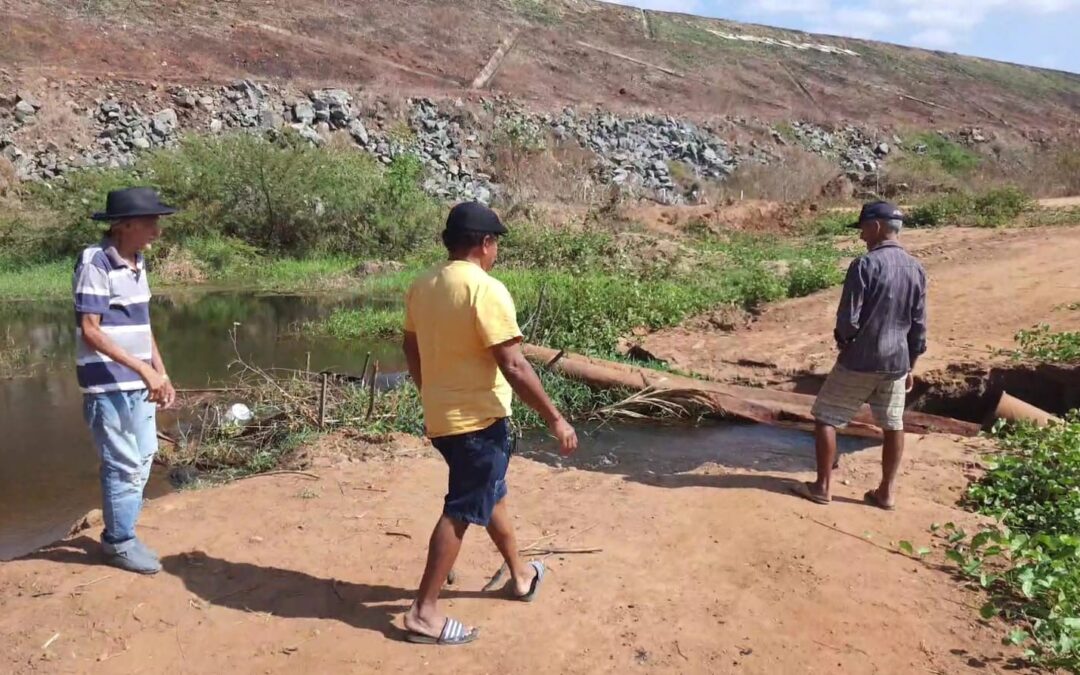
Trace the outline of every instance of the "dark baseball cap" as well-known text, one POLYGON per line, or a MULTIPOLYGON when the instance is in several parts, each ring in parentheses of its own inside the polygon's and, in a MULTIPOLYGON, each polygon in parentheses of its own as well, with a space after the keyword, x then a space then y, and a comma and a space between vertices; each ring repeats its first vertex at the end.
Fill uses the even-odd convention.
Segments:
POLYGON ((883 201, 874 201, 866 204, 862 207, 858 221, 850 225, 851 228, 860 228, 862 224, 868 221, 881 220, 898 220, 903 221, 905 217, 902 211, 895 205, 891 203, 883 201))
POLYGON ((452 208, 448 216, 445 229, 449 232, 471 231, 499 235, 507 234, 508 230, 494 211, 481 203, 474 201, 459 203, 452 208))

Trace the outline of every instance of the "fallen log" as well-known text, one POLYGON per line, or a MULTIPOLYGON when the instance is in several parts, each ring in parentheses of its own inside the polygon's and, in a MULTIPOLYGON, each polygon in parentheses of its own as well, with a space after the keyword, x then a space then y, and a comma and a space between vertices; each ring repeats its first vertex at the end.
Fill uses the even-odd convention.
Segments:
MULTIPOLYGON (((700 380, 635 366, 596 359, 568 353, 556 360, 560 351, 526 344, 523 350, 531 362, 554 370, 595 387, 607 389, 618 388, 638 391, 649 388, 659 391, 693 392, 696 400, 705 402, 707 408, 713 412, 763 424, 808 429, 813 427, 814 419, 810 412, 815 396, 700 380)), ((916 434, 945 433, 971 437, 980 433, 979 424, 907 410, 904 417, 906 431, 916 434)), ((869 407, 865 405, 849 426, 839 432, 849 435, 878 438, 882 434, 875 424, 869 407)))

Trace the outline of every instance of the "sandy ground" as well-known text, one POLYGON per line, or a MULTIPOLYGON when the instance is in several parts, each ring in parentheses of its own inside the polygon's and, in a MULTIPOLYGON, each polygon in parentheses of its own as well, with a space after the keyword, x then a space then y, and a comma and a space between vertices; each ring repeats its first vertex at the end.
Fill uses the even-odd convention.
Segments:
MULTIPOLYGON (((928 274, 929 345, 927 354, 917 363, 916 375, 963 363, 985 363, 996 359, 994 350, 1015 348, 1015 332, 1046 322, 1056 330, 1080 330, 1080 312, 1063 309, 1064 305, 1080 302, 1080 227, 993 230, 953 228, 907 232, 901 242, 923 262, 928 274)), ((840 288, 773 305, 749 325, 733 331, 718 330, 704 317, 644 338, 644 349, 684 370, 705 374, 718 379, 780 385, 807 375, 823 375, 832 367, 836 356, 832 335, 840 288)))
POLYGON ((144 536, 162 555, 165 571, 154 577, 138 577, 97 565, 96 531, 88 531, 62 544, 0 567, 0 671, 13 673, 390 672, 549 673, 640 672, 751 673, 999 673, 1017 653, 1000 646, 1004 626, 978 621, 979 596, 962 589, 933 555, 923 563, 895 552, 899 539, 928 544, 930 523, 973 518, 953 505, 977 453, 961 443, 937 437, 914 440, 905 472, 902 510, 889 514, 860 504, 860 495, 876 481, 877 453, 871 449, 846 456, 836 503, 826 508, 787 495, 788 481, 809 476, 809 438, 799 459, 777 460, 760 448, 755 470, 726 468, 709 462, 687 472, 667 474, 614 468, 602 472, 562 468, 518 458, 511 469, 512 495, 522 546, 546 536, 545 546, 603 549, 593 554, 553 555, 539 602, 529 606, 479 591, 500 561, 483 531, 471 530, 458 565, 459 579, 447 594, 446 611, 483 629, 480 642, 461 648, 416 647, 402 642, 401 619, 421 570, 427 535, 440 506, 446 471, 434 452, 421 449, 400 458, 322 468, 319 481, 288 475, 259 477, 218 489, 174 494, 149 503, 142 524, 144 536))
MULTIPOLYGON (((434 451, 415 439, 367 462, 323 460, 316 481, 293 475, 263 476, 216 489, 174 494, 149 503, 142 522, 143 536, 163 555, 164 573, 145 579, 100 566, 95 529, 22 559, 0 565, 0 672, 94 673, 349 672, 587 673, 625 671, 697 673, 997 673, 1012 669, 1020 652, 1000 645, 1008 627, 977 618, 982 596, 963 587, 944 565, 940 548, 921 562, 896 551, 900 540, 929 545, 931 523, 974 521, 955 503, 977 468, 983 441, 938 436, 910 437, 898 511, 889 514, 861 504, 861 495, 877 481, 879 452, 872 444, 845 456, 833 505, 820 507, 788 495, 789 484, 812 477, 812 440, 805 435, 794 445, 757 439, 706 449, 698 460, 656 464, 626 462, 562 467, 548 458, 514 460, 510 478, 521 542, 600 551, 547 557, 551 571, 538 602, 529 606, 480 590, 500 562, 484 532, 470 531, 446 605, 448 613, 483 629, 480 642, 461 648, 416 647, 402 642, 401 620, 421 572, 428 533, 440 509, 446 470, 434 451)), ((1009 347, 1015 330, 1046 320, 1059 329, 1080 327, 1080 312, 1053 308, 1080 299, 1080 228, 1018 231, 948 230, 914 233, 904 241, 926 264, 931 277, 931 349, 920 369, 988 357, 986 346, 1009 347)), ((828 339, 837 290, 773 306, 749 328, 725 333, 700 320, 648 338, 648 346, 684 367, 727 378, 772 381, 826 369, 833 359, 828 339)), ((686 453, 678 430, 654 434, 640 456, 669 459, 686 453)))

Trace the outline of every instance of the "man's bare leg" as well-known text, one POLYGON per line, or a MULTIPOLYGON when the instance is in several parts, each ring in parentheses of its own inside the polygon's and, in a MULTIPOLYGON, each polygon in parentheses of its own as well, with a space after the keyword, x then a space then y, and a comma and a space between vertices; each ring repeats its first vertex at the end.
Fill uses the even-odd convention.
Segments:
POLYGON ((536 574, 535 570, 523 563, 518 552, 518 547, 506 498, 503 498, 494 508, 487 530, 490 537, 502 555, 512 576, 515 594, 521 597, 529 592, 533 579, 536 574))
POLYGON ((405 618, 405 626, 408 631, 439 638, 447 618, 438 612, 437 604, 440 591, 459 554, 464 535, 469 524, 443 515, 436 525, 430 539, 427 561, 417 597, 405 618))
POLYGON ((901 431, 884 431, 884 439, 882 461, 882 480, 876 492, 877 499, 880 504, 887 507, 892 507, 895 503, 896 484, 905 444, 905 433, 901 431))
POLYGON ((836 428, 817 421, 815 428, 817 479, 809 488, 812 493, 826 498, 830 497, 830 489, 831 475, 837 454, 836 441, 836 428))

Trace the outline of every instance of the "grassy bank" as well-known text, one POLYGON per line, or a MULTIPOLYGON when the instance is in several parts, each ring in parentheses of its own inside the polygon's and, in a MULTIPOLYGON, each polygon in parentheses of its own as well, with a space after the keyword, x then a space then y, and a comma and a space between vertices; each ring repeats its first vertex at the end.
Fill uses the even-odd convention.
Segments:
POLYGON ((132 168, 78 171, 52 183, 24 185, 17 197, 0 204, 0 297, 17 298, 47 297, 64 293, 77 251, 101 238, 103 226, 88 219, 91 212, 100 209, 109 190, 128 185, 152 185, 161 191, 164 200, 181 208, 181 213, 165 220, 163 236, 148 257, 158 285, 205 283, 243 284, 250 287, 299 289, 312 288, 338 278, 358 261, 370 259, 403 259, 433 245, 442 208, 420 189, 422 167, 417 159, 405 156, 385 167, 361 152, 312 148, 286 135, 274 142, 244 134, 220 138, 189 138, 179 148, 144 154, 132 168))
MULTIPOLYGON (((635 251, 621 250, 615 236, 596 232, 566 233, 562 236, 563 253, 546 247, 534 249, 528 241, 535 235, 525 226, 520 242, 512 236, 503 249, 514 252, 504 266, 493 273, 508 286, 518 305, 519 321, 529 340, 554 347, 601 356, 612 356, 619 340, 636 328, 657 329, 676 325, 687 318, 726 302, 753 310, 765 302, 808 294, 843 281, 840 261, 845 253, 829 244, 817 242, 780 242, 772 238, 742 236, 694 240, 671 252, 670 258, 645 270, 629 261, 620 261, 620 256, 638 255, 635 251), (548 267, 531 267, 533 258, 548 256, 548 267)), ((404 319, 402 309, 359 308, 338 311, 326 320, 305 326, 306 331, 344 338, 368 335, 399 336, 404 319)), ((417 269, 373 280, 361 287, 374 295, 401 298, 417 269)))
MULTIPOLYGON (((1080 215, 1073 209, 1041 209, 1028 194, 1015 187, 1003 187, 980 192, 958 190, 944 194, 925 197, 916 200, 908 209, 906 227, 917 228, 942 227, 946 226, 973 227, 1032 226, 1043 225, 1067 225, 1080 223, 1080 215)), ((817 236, 841 235, 852 232, 846 227, 856 219, 858 209, 847 211, 831 211, 809 221, 804 228, 807 233, 817 236)))

